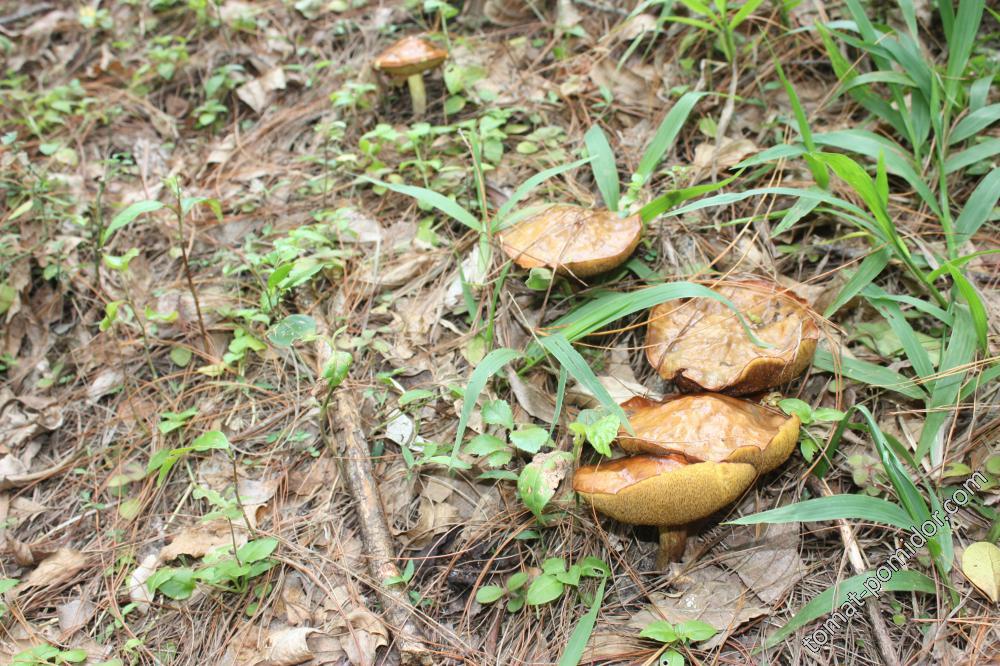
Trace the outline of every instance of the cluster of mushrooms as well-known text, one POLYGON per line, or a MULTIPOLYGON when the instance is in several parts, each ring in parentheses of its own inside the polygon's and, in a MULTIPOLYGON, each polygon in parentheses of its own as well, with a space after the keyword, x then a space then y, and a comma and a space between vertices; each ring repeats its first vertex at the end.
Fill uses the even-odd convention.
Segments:
MULTIPOLYGON (((637 396, 622 405, 635 434, 620 431, 616 443, 626 456, 577 469, 573 482, 574 490, 596 510, 625 524, 658 526, 661 541, 656 564, 661 569, 683 556, 689 526, 711 515, 741 497, 760 476, 780 466, 795 448, 800 426, 799 419, 753 401, 735 398, 773 388, 799 375, 810 363, 820 335, 806 302, 787 289, 767 280, 755 278, 725 283, 714 290, 734 304, 756 337, 768 346, 757 346, 749 339, 741 321, 726 305, 706 297, 655 306, 650 312, 645 345, 647 359, 659 374, 687 393, 658 402, 637 396)), ((504 233, 501 240, 505 253, 523 268, 546 267, 560 274, 582 278, 608 270, 625 262, 640 240, 642 225, 637 216, 623 218, 611 211, 555 204, 504 233)))

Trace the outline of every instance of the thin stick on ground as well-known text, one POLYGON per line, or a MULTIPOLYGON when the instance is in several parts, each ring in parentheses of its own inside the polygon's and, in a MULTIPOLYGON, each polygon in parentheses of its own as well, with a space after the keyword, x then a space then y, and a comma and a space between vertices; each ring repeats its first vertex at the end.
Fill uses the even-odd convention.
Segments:
MULTIPOLYGON (((866 609, 879 652, 884 664, 888 666, 901 666, 894 644, 879 610, 877 601, 874 597, 870 596, 865 599, 866 609)), ((851 526, 846 520, 838 519, 836 522, 846 549, 849 561, 856 575, 861 574, 868 570, 851 526)), ((807 483, 811 490, 821 496, 833 496, 832 492, 827 485, 810 474, 807 483)))
MULTIPOLYGON (((336 400, 336 411, 342 434, 340 446, 328 434, 326 444, 333 451, 339 450, 350 492, 354 500, 360 525, 364 551, 367 555, 369 571, 374 581, 383 581, 389 578, 399 576, 400 572, 395 562, 395 556, 382 502, 374 479, 370 454, 357 418, 357 404, 349 392, 341 391, 336 400)), ((381 586, 377 590, 382 598, 389 623, 396 631, 396 643, 403 665, 413 664, 428 665, 433 664, 433 655, 414 619, 414 611, 402 591, 393 587, 381 586)))

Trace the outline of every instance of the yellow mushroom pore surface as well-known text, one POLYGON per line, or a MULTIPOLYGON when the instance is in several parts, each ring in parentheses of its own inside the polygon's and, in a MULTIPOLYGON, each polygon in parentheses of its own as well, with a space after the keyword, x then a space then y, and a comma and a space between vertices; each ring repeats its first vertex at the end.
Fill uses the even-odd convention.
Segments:
POLYGON ((635 433, 634 437, 620 430, 619 444, 625 452, 655 454, 680 453, 690 460, 718 462, 747 462, 759 468, 766 466, 772 468, 788 457, 798 436, 798 419, 749 401, 716 394, 698 394, 677 398, 660 403, 646 402, 631 412, 629 419, 635 433), (792 437, 791 446, 786 440, 792 437))
POLYGON ((599 512, 624 523, 639 525, 672 526, 683 525, 708 516, 736 500, 752 485, 758 473, 752 465, 744 463, 720 463, 710 462, 687 464, 679 457, 634 456, 592 466, 581 467, 574 476, 574 489, 599 512))
POLYGON ((584 277, 606 271, 623 263, 636 247, 641 237, 642 225, 638 216, 622 217, 610 210, 593 210, 571 205, 554 205, 520 223, 502 234, 503 250, 522 268, 546 267, 584 277))
POLYGON ((810 364, 819 336, 819 331, 803 302, 792 294, 776 285, 755 281, 717 288, 715 291, 729 299, 742 314, 746 322, 757 337, 772 346, 760 348, 750 340, 735 313, 722 303, 709 298, 694 298, 681 304, 671 303, 660 304, 651 311, 647 330, 646 351, 648 359, 662 377, 711 391, 724 391, 733 387, 735 393, 746 393, 772 387, 794 378, 810 364))

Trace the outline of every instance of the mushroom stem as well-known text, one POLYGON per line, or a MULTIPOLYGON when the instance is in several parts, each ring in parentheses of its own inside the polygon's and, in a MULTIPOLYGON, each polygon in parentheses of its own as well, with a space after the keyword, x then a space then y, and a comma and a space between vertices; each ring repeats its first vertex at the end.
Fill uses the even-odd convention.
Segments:
POLYGON ((657 568, 662 570, 667 568, 671 562, 678 561, 682 559, 684 553, 687 536, 687 531, 685 527, 676 528, 668 527, 659 527, 659 549, 657 556, 656 564, 657 568))
POLYGON ((422 117, 426 111, 426 99, 425 88, 423 82, 423 77, 421 73, 416 73, 407 78, 408 86, 412 101, 413 113, 415 117, 422 117))

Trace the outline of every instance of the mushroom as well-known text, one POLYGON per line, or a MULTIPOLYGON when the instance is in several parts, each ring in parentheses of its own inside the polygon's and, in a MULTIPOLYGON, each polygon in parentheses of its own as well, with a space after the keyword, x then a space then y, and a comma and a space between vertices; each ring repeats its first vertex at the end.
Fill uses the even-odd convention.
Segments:
POLYGON ((548 267, 559 273, 583 278, 607 271, 625 262, 639 243, 643 225, 638 215, 623 217, 607 209, 591 209, 565 204, 557 204, 548 207, 500 235, 504 251, 515 263, 523 268, 548 267))
POLYGON ((650 314, 645 347, 648 360, 663 378, 674 381, 681 390, 690 391, 706 390, 742 395, 771 388, 788 381, 800 374, 810 363, 819 338, 819 329, 810 315, 808 303, 786 288, 763 279, 751 279, 726 284, 714 290, 734 304, 756 336, 771 347, 757 346, 747 335, 738 317, 724 304, 711 298, 692 298, 682 304, 664 303, 653 308, 650 314))
POLYGON ((752 464, 737 462, 709 462, 691 463, 682 455, 672 454, 665 456, 639 455, 579 468, 574 476, 573 485, 575 491, 601 513, 627 524, 655 526, 659 528, 659 549, 656 566, 662 570, 672 561, 679 560, 683 554, 687 536, 687 524, 710 515, 739 498, 752 484, 758 472, 752 464))
POLYGON ((634 435, 619 434, 618 445, 628 453, 639 454, 577 469, 573 483, 574 489, 599 512, 628 524, 658 526, 660 537, 657 565, 660 569, 683 555, 689 524, 712 514, 740 497, 760 474, 773 470, 788 458, 797 443, 800 424, 799 419, 744 400, 718 395, 702 394, 678 397, 661 402, 636 397, 621 406, 628 414, 634 435))
POLYGON ((375 68, 386 73, 394 83, 398 84, 405 79, 408 84, 415 116, 422 116, 426 110, 426 98, 422 72, 436 68, 448 58, 448 51, 424 39, 414 36, 407 36, 394 43, 379 55, 374 62, 375 68))
POLYGON ((635 435, 620 432, 618 442, 621 449, 627 452, 657 455, 679 454, 692 461, 747 462, 763 474, 776 468, 788 459, 797 443, 800 426, 800 419, 753 402, 716 394, 697 394, 677 397, 658 402, 636 397, 621 406, 627 413, 635 435))

